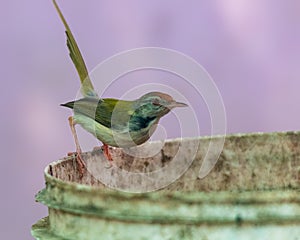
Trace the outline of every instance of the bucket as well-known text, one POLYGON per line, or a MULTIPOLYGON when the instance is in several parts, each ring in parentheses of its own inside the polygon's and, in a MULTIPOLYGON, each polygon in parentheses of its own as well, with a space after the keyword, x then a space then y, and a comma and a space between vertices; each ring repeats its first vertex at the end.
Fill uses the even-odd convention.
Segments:
MULTIPOLYGON (((96 176, 87 172, 82 177, 76 169, 76 165, 73 157, 68 157, 53 163, 46 167, 45 172, 46 188, 37 193, 36 200, 49 208, 49 215, 32 226, 32 234, 36 239, 45 240, 93 240, 97 239, 114 240, 137 240, 146 239, 157 240, 168 239, 172 240, 199 239, 300 239, 300 132, 285 132, 283 133, 266 133, 244 134, 226 136, 224 147, 217 163, 210 173, 203 180, 198 177, 199 170, 210 142, 218 141, 221 137, 176 139, 167 141, 163 149, 154 160, 155 165, 147 159, 139 161, 132 157, 126 155, 119 149, 114 150, 113 154, 119 158, 113 157, 118 169, 143 172, 156 172, 155 166, 162 167, 177 149, 179 145, 183 145, 185 153, 191 153, 191 146, 199 145, 194 160, 186 171, 175 181, 159 190, 145 193, 133 193, 115 190, 108 187, 96 176)), ((102 164, 93 165, 97 159, 102 157, 101 151, 86 152, 83 156, 86 162, 94 168, 104 169, 102 164)), ((111 187, 119 180, 124 183, 132 181, 116 174, 115 170, 111 170, 111 187)))

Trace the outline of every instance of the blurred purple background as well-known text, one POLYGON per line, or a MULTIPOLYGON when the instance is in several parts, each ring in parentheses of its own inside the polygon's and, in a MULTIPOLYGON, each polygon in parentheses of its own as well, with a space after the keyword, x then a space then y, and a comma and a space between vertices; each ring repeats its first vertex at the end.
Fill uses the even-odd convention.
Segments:
MULTIPOLYGON (((154 46, 174 49, 190 56, 203 65, 211 75, 221 92, 226 109, 228 133, 264 131, 262 132, 293 130, 299 130, 300 104, 300 1, 294 0, 281 1, 261 0, 193 1, 166 0, 140 1, 75 1, 67 0, 58 2, 70 25, 82 51, 89 69, 114 54, 128 49, 147 46, 154 46)), ((10 1, 2 2, 0 12, 1 43, 0 47, 1 75, 1 145, 2 153, 0 223, 1 239, 32 239, 29 227, 39 219, 47 215, 47 208, 35 202, 34 195, 44 187, 43 170, 47 164, 60 158, 75 148, 68 125, 67 118, 70 114, 69 110, 60 108, 59 104, 74 98, 79 86, 77 74, 68 56, 65 41, 64 29, 50 0, 46 1, 30 0, 28 1, 10 1)), ((109 95, 116 98, 121 87, 114 91, 110 88, 109 95)), ((206 133, 208 126, 204 123, 202 132, 206 133)), ((197 112, 200 119, 202 114, 197 112)))

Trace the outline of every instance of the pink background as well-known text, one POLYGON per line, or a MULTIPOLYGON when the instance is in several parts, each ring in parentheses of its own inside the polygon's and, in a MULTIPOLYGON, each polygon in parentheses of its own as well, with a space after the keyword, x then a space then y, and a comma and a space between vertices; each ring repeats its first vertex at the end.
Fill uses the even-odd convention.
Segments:
MULTIPOLYGON (((190 56, 203 65, 213 78, 222 95, 226 109, 228 133, 266 131, 299 130, 300 102, 300 1, 295 0, 279 1, 273 0, 181 1, 177 0, 129 1, 75 1, 67 0, 58 2, 66 17, 80 46, 89 69, 94 67, 103 60, 118 52, 138 47, 151 46, 171 48, 190 56)), ((47 208, 35 202, 34 195, 44 187, 43 170, 47 164, 60 158, 75 148, 67 122, 70 111, 59 107, 60 103, 73 99, 79 88, 79 83, 77 75, 67 53, 63 28, 51 1, 28 0, 30 1, 6 1, 1 3, 0 18, 1 42, 0 46, 1 76, 1 146, 2 152, 1 182, 0 227, 1 239, 31 239, 30 226, 39 219, 47 215, 47 208)), ((110 96, 118 98, 120 87, 109 91, 110 96)), ((209 132, 205 120, 202 126, 203 133, 209 132)), ((189 99, 196 104, 199 99, 189 99)), ((197 116, 201 120, 201 112, 197 116)))

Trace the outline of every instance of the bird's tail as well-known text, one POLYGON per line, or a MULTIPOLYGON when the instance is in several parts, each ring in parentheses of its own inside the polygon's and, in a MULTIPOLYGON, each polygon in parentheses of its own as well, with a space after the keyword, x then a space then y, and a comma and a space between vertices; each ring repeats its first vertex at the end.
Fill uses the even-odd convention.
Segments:
POLYGON ((89 76, 86 65, 73 35, 64 17, 55 0, 53 0, 54 5, 64 25, 66 30, 67 42, 67 46, 69 50, 69 54, 75 66, 81 81, 81 91, 84 97, 98 97, 97 93, 95 91, 92 83, 89 76))
POLYGON ((60 104, 60 106, 67 107, 73 109, 74 107, 74 103, 75 103, 73 100, 72 102, 68 102, 63 104, 60 104))

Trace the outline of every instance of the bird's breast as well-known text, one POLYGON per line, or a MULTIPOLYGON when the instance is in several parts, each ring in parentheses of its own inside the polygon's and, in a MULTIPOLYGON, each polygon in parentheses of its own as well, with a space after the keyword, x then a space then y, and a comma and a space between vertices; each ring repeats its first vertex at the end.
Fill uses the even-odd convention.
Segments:
POLYGON ((143 129, 146 129, 153 124, 153 123, 156 119, 156 117, 146 117, 136 116, 132 116, 129 121, 129 131, 139 131, 143 129))
POLYGON ((149 118, 137 118, 134 123, 129 124, 129 130, 131 138, 137 146, 138 145, 142 144, 145 142, 151 137, 157 126, 157 121, 158 123, 159 119, 155 117, 151 118, 147 117, 149 118))
POLYGON ((99 123, 93 119, 84 115, 80 114, 75 114, 74 117, 76 122, 82 126, 86 130, 92 134, 96 137, 102 142, 111 146, 124 148, 125 147, 131 147, 145 143, 151 136, 155 130, 157 125, 156 125, 160 118, 149 118, 145 119, 139 118, 130 119, 128 123, 127 127, 123 127, 116 129, 107 127, 99 123))

